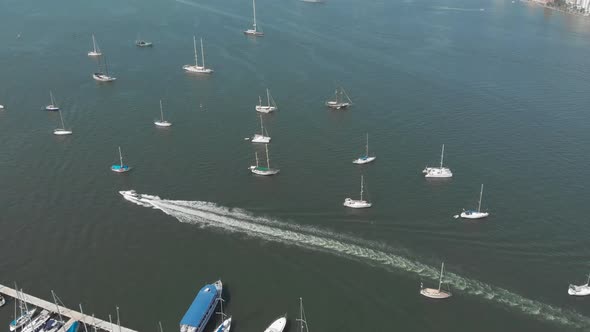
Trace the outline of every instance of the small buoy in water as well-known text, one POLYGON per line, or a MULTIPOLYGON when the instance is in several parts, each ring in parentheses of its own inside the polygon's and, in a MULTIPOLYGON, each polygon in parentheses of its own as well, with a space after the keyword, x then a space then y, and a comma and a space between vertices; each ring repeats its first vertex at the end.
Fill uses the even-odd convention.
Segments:
POLYGON ((458 217, 459 219, 459 215, 454 215, 453 218, 457 219, 458 217))
POLYGON ((4 110, 4 106, 2 105, 0 105, 0 110, 4 110))
POLYGON ((249 137, 245 137, 244 140, 247 141, 251 139, 249 137))

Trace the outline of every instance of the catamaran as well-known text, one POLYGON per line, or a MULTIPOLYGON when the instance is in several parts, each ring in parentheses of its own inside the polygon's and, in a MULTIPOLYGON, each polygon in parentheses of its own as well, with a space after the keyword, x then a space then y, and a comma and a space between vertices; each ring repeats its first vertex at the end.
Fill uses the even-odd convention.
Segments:
POLYGON ((420 289, 420 294, 427 297, 437 299, 444 299, 448 298, 452 296, 451 292, 447 290, 447 291, 441 289, 443 277, 444 269, 444 261, 441 266, 438 289, 428 288, 424 288, 422 283, 421 282, 420 289))
POLYGON ((271 168, 269 162, 268 145, 265 145, 266 155, 267 166, 265 167, 259 165, 259 161, 257 151, 255 154, 256 161, 256 165, 254 166, 250 166, 250 168, 251 172, 258 175, 267 176, 275 175, 279 173, 280 171, 279 169, 271 168))
POLYGON ((340 109, 346 108, 351 105, 352 105, 352 101, 346 93, 344 89, 340 87, 340 88, 335 90, 335 95, 334 100, 329 100, 325 102, 325 105, 330 108, 333 109, 339 110, 340 109))
POLYGON ((73 133, 72 130, 68 129, 65 128, 65 126, 62 115, 61 110, 58 110, 59 114, 61 123, 61 127, 59 128, 54 129, 53 133, 55 134, 53 135, 70 135, 73 133))
POLYGON ((265 136, 265 133, 268 135, 265 130, 263 123, 262 115, 260 115, 260 118, 261 130, 260 134, 256 134, 252 137, 251 142, 254 143, 266 143, 264 144, 270 143, 271 139, 271 137, 270 136, 265 136))
POLYGON ((98 66, 99 66, 98 71, 93 74, 93 78, 97 81, 102 82, 111 82, 116 80, 118 78, 109 75, 107 62, 106 60, 106 56, 104 56, 105 73, 102 72, 100 66, 100 60, 98 66))
POLYGON ((302 331, 309 332, 308 326, 307 325, 306 318, 303 306, 302 298, 300 298, 300 318, 297 319, 297 320, 300 324, 299 332, 304 332, 302 331))
POLYGON ((49 111, 58 111, 59 109, 59 108, 56 103, 53 95, 51 90, 50 93, 50 104, 45 107, 46 110, 49 111))
POLYGON ((139 34, 138 33, 138 38, 136 39, 135 44, 138 47, 150 47, 154 44, 152 42, 141 39, 139 34))
POLYGON ((131 167, 127 165, 126 166, 123 162, 122 154, 120 146, 119 145, 118 149, 120 160, 120 164, 114 164, 111 166, 111 170, 118 173, 122 173, 127 172, 131 170, 131 167))
POLYGON ((161 119, 154 122, 155 125, 159 127, 168 127, 172 125, 172 123, 168 121, 164 120, 163 109, 162 104, 162 100, 160 100, 160 107, 161 119))
POLYGON ((443 167, 444 153, 444 143, 442 146, 440 165, 439 167, 426 167, 423 171, 424 174, 425 172, 425 177, 428 178, 449 178, 453 176, 453 175, 450 169, 446 167, 443 167))
POLYGON ((88 52, 88 56, 101 56, 102 54, 99 48, 98 48, 94 34, 92 34, 93 50, 88 52))
POLYGON ((287 319, 285 314, 284 316, 282 316, 277 319, 270 325, 269 326, 264 332, 282 332, 284 329, 286 325, 287 319))
POLYGON ((196 42, 196 37, 194 36, 193 35, 194 47, 195 65, 185 65, 182 67, 185 71, 193 73, 197 73, 210 74, 214 71, 210 68, 206 68, 205 63, 204 51, 202 37, 200 40, 201 45, 202 61, 202 66, 198 66, 198 58, 196 42))
POLYGON ((263 113, 269 113, 277 110, 278 109, 276 104, 270 93, 268 88, 266 89, 267 99, 267 105, 262 105, 262 100, 260 96, 259 97, 259 103, 256 107, 256 111, 263 113))
POLYGON ((346 207, 358 209, 361 208, 368 208, 372 206, 372 203, 369 202, 365 200, 363 200, 364 184, 364 176, 361 175, 361 181, 360 198, 359 200, 355 200, 350 198, 346 198, 343 204, 346 207))
POLYGON ((253 25, 251 29, 248 29, 244 31, 244 34, 247 35, 259 37, 264 36, 264 34, 263 32, 258 30, 258 27, 256 21, 256 11, 255 0, 253 0, 253 25))
POLYGON ((478 219, 487 217, 490 214, 487 212, 481 212, 481 205, 483 190, 483 183, 481 186, 479 199, 478 206, 477 210, 468 210, 464 211, 460 214, 461 218, 472 219, 478 219))
POLYGON ((205 285, 199 292, 183 317, 180 322, 180 332, 203 332, 221 297, 222 289, 222 283, 220 279, 214 283, 205 285))
POLYGON ((590 295, 590 275, 589 273, 588 278, 586 284, 580 285, 576 285, 570 284, 568 289, 568 293, 569 295, 578 296, 585 296, 590 295))
POLYGON ((369 156, 369 145, 368 132, 366 135, 366 148, 365 155, 360 157, 357 159, 353 160, 353 163, 356 164, 366 164, 371 162, 375 160, 376 158, 376 156, 369 156))

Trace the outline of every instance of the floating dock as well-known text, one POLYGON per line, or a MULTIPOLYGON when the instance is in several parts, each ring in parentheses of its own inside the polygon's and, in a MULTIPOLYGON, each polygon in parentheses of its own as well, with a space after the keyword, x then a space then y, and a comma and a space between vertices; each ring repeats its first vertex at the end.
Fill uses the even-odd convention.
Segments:
POLYGON ((62 306, 56 306, 56 304, 25 293, 19 292, 12 288, 0 284, 0 293, 12 298, 17 299, 19 298, 25 302, 39 308, 41 308, 57 314, 58 307, 60 316, 69 318, 65 325, 65 330, 69 329, 71 325, 73 325, 76 320, 88 326, 94 327, 97 329, 112 332, 137 332, 137 331, 106 321, 82 313, 62 306))

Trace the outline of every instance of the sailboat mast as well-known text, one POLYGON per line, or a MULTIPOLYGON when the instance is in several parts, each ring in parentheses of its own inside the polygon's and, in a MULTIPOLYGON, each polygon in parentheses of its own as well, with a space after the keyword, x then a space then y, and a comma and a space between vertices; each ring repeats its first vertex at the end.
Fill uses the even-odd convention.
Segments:
POLYGON ((84 326, 85 332, 88 332, 87 325, 85 322, 85 318, 84 320, 85 315, 84 315, 81 303, 79 305, 80 312, 82 313, 82 322, 84 326))
POLYGON ((196 43, 196 36, 193 36, 194 46, 195 63, 195 66, 198 66, 198 59, 196 43))
POLYGON ((482 197, 483 191, 483 183, 481 186, 479 201, 478 206, 478 212, 480 212, 481 206, 482 197))
POLYGON ((442 146, 441 157, 440 168, 443 168, 444 152, 444 143, 442 146))
POLYGON ((268 149, 268 145, 265 145, 266 154, 267 164, 267 168, 271 169, 270 168, 269 159, 268 149))
POLYGON ((164 122, 163 112, 162 101, 160 98, 160 105, 161 117, 161 121, 164 122))
POLYGON ((255 0, 253 0, 253 26, 255 31, 257 31, 256 25, 257 27, 256 20, 256 13, 255 4, 255 0))
POLYGON ((120 157, 120 161, 121 167, 123 167, 123 163, 122 154, 120 146, 118 148, 120 157))
POLYGON ((269 108, 271 106, 270 101, 270 95, 268 87, 266 90, 267 94, 267 100, 269 108))
POLYGON ((259 167, 259 161, 257 152, 255 152, 256 166, 257 167, 259 167))
POLYGON ((120 318, 119 313, 119 308, 120 307, 116 306, 117 318, 118 331, 121 332, 120 318))
POLYGON ((369 143, 368 132, 366 135, 366 155, 368 158, 369 152, 369 143))
POLYGON ((261 135, 264 136, 264 131, 263 122, 262 115, 260 115, 261 131, 261 135))
POLYGON ((61 110, 59 110, 60 119, 61 121, 62 129, 65 129, 65 126, 62 115, 61 110))
POLYGON ((106 61, 106 56, 105 54, 104 59, 105 71, 107 76, 109 75, 108 68, 107 59, 106 61))
POLYGON ((97 50, 96 43, 94 34, 92 34, 93 46, 93 50, 96 54, 97 50))
POLYGON ((50 89, 50 95, 51 105, 54 105, 55 106, 54 98, 52 94, 52 92, 50 89))
POLYGON ((262 106, 261 97, 260 95, 259 98, 259 105, 262 106))
POLYGON ((443 275, 444 267, 444 261, 441 266, 441 270, 440 274, 439 283, 438 291, 440 292, 441 288, 443 275))
POLYGON ((364 187, 363 189, 364 185, 364 178, 361 174, 361 183, 360 198, 361 202, 363 199, 363 193, 364 189, 363 191, 364 187))
POLYGON ((205 68, 205 59, 204 54, 203 41, 201 37, 200 41, 201 45, 201 49, 202 57, 203 68, 205 68))
POLYGON ((300 298, 300 332, 303 332, 303 309, 302 298, 300 298))

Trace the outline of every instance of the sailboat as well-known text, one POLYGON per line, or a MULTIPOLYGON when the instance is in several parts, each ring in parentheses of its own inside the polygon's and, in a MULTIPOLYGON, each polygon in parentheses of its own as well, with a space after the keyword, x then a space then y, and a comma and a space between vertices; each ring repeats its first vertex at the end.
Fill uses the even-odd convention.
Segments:
POLYGON ((352 101, 346 93, 344 89, 340 87, 340 88, 336 89, 335 92, 334 100, 329 100, 325 102, 325 105, 330 108, 333 109, 339 110, 340 109, 346 108, 351 105, 352 105, 352 101))
POLYGON ((31 321, 32 318, 35 314, 37 309, 35 308, 28 310, 26 303, 23 298, 22 289, 19 293, 19 291, 15 284, 15 288, 17 291, 17 297, 15 300, 15 310, 14 315, 15 319, 9 324, 9 330, 14 331, 18 329, 31 321), (17 317, 17 301, 20 309, 20 316, 17 317))
POLYGON ((260 96, 259 97, 259 103, 256 107, 256 111, 263 113, 269 113, 277 110, 278 109, 275 102, 270 93, 268 88, 266 89, 267 99, 267 105, 262 105, 262 100, 260 96))
POLYGON ((99 48, 98 48, 94 34, 92 34, 93 50, 88 52, 88 56, 93 56, 93 57, 97 56, 101 56, 102 54, 99 48))
POLYGON ((185 65, 182 67, 185 71, 195 73, 212 74, 213 70, 214 69, 206 68, 205 63, 204 51, 202 37, 200 40, 201 45, 202 61, 202 66, 198 66, 198 58, 196 42, 196 37, 194 36, 193 35, 194 47, 195 65, 185 65))
POLYGON ((420 288, 420 294, 427 297, 437 299, 445 299, 451 297, 452 295, 450 291, 446 291, 441 289, 444 270, 444 261, 441 266, 438 289, 428 288, 424 288, 422 282, 420 288))
POLYGON ((277 319, 270 325, 269 326, 264 332, 282 332, 284 329, 286 325, 287 319, 285 314, 284 316, 282 316, 277 319))
POLYGON ((358 209, 361 208, 368 208, 372 206, 372 203, 368 202, 365 200, 363 200, 364 184, 364 176, 361 175, 361 183, 360 198, 359 200, 355 200, 350 198, 346 198, 343 204, 346 207, 358 209))
POLYGON ((162 102, 162 100, 160 100, 160 107, 161 119, 154 122, 155 125, 159 127, 168 127, 172 125, 172 123, 168 121, 164 120, 162 102))
POLYGON ((56 103, 53 95, 51 90, 50 93, 50 104, 45 107, 46 110, 49 111, 58 111, 59 109, 59 108, 56 103))
POLYGON ((271 137, 269 136, 265 136, 265 128, 264 130, 262 115, 260 115, 260 118, 261 130, 260 134, 256 134, 252 137, 251 142, 254 143, 266 143, 264 144, 270 143, 271 137))
POLYGON ((138 33, 138 38, 136 39, 135 44, 138 47, 150 47, 154 44, 152 42, 141 39, 139 34, 138 33))
POLYGON ((376 158, 376 156, 369 156, 369 147, 368 132, 366 135, 366 148, 365 155, 360 157, 359 158, 352 161, 355 164, 366 164, 371 162, 375 160, 376 158))
POLYGON ((116 77, 110 76, 108 71, 108 67, 106 59, 106 56, 104 56, 105 73, 102 72, 100 66, 100 60, 99 63, 99 67, 98 72, 93 73, 93 77, 96 81, 103 82, 111 82, 116 80, 116 77))
POLYGON ((569 295, 578 296, 585 296, 590 295, 590 275, 589 273, 587 283, 583 285, 576 285, 570 284, 568 289, 568 293, 569 295))
POLYGON ((309 332, 308 326, 307 325, 306 318, 303 306, 302 298, 299 298, 300 302, 300 318, 296 320, 300 323, 300 327, 299 332, 303 332, 305 329, 305 332, 309 332))
POLYGON ((258 153, 255 153, 256 162, 256 166, 250 166, 250 168, 251 172, 258 175, 267 176, 275 175, 279 173, 280 171, 279 169, 271 168, 269 162, 268 145, 265 145, 266 155, 267 166, 265 167, 259 165, 258 153))
POLYGON ((438 167, 426 167, 423 171, 424 174, 425 172, 425 177, 428 178, 449 178, 453 176, 453 175, 450 169, 446 167, 443 167, 444 155, 444 143, 442 146, 441 157, 440 166, 438 167))
POLYGON ((481 212, 481 204, 483 192, 483 183, 481 186, 479 199, 478 206, 477 210, 468 210, 464 211, 460 214, 461 218, 472 219, 478 219, 487 217, 490 214, 487 212, 481 212))
POLYGON ((41 327, 37 332, 57 332, 65 323, 65 322, 61 314, 61 312, 57 303, 58 299, 56 294, 52 291, 51 294, 52 292, 53 299, 56 306, 56 310, 58 315, 58 317, 54 318, 49 318, 41 327))
POLYGON ((65 128, 65 126, 62 115, 61 110, 58 110, 59 114, 61 123, 61 127, 59 128, 54 129, 53 133, 55 134, 53 135, 71 135, 73 132, 70 130, 65 128))
POLYGON ((221 298, 219 298, 220 306, 220 312, 217 313, 220 315, 221 321, 220 325, 219 325, 215 328, 214 332, 229 332, 231 327, 231 323, 232 317, 230 316, 229 318, 225 318, 226 316, 224 312, 223 311, 223 304, 224 300, 221 298))
POLYGON ((246 35, 260 37, 264 36, 264 34, 263 32, 258 30, 258 27, 256 21, 256 11, 255 0, 253 0, 253 25, 251 29, 248 29, 244 31, 245 36, 246 35))
POLYGON ((120 160, 120 164, 114 164, 111 166, 111 170, 118 173, 122 173, 127 172, 131 170, 131 167, 127 165, 126 166, 123 162, 122 154, 120 146, 119 145, 118 149, 120 160))

